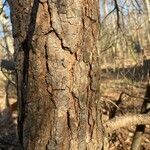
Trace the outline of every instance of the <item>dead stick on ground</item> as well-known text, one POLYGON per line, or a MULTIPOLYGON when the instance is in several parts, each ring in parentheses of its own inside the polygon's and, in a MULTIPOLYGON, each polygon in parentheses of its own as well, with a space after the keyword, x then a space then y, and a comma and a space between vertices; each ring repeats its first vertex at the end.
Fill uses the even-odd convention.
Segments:
POLYGON ((113 132, 113 131, 118 129, 122 127, 129 127, 133 125, 150 125, 150 114, 126 114, 126 115, 118 117, 116 117, 112 119, 111 119, 104 123, 104 127, 105 133, 109 133, 113 132))

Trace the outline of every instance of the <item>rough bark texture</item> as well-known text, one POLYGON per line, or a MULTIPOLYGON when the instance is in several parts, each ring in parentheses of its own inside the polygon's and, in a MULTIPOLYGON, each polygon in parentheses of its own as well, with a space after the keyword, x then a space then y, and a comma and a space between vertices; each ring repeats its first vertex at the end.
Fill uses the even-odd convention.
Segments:
POLYGON ((13 34, 15 45, 15 55, 17 63, 18 91, 19 111, 19 126, 18 124, 20 142, 26 150, 42 150, 46 149, 51 150, 96 150, 101 149, 103 138, 103 132, 101 122, 100 123, 101 117, 99 97, 99 80, 100 76, 97 44, 97 40, 99 35, 98 0, 12 0, 14 1, 8 0, 11 7, 11 19, 13 27, 13 34))

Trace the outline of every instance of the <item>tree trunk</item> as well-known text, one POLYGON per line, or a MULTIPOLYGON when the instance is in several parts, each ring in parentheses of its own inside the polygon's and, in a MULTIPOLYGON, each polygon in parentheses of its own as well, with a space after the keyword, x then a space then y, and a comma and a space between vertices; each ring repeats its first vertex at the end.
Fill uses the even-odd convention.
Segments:
POLYGON ((63 0, 17 0, 13 1, 9 0, 9 4, 11 8, 11 18, 13 29, 13 34, 15 46, 15 55, 17 66, 18 99, 19 105, 19 115, 18 124, 19 138, 22 145, 25 150, 42 150, 46 149, 51 150, 100 150, 103 142, 103 129, 101 123, 101 117, 99 97, 100 95, 99 89, 100 75, 99 59, 98 52, 97 43, 99 35, 99 17, 98 0, 89 0, 71 0, 67 1, 63 0))

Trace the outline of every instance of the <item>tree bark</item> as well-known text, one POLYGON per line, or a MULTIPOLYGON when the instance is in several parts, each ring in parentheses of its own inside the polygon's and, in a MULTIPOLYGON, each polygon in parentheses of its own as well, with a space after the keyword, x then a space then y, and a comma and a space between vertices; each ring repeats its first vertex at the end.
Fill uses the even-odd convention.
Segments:
POLYGON ((26 150, 41 150, 45 149, 52 150, 96 150, 101 149, 103 141, 103 129, 101 123, 101 115, 99 98, 100 96, 99 87, 100 78, 99 55, 97 45, 99 34, 99 17, 98 0, 73 0, 66 1, 64 0, 17 0, 13 1, 9 0, 9 4, 11 8, 11 18, 13 29, 13 34, 15 46, 15 56, 17 67, 18 100, 19 104, 19 115, 18 124, 19 138, 23 148, 26 150))

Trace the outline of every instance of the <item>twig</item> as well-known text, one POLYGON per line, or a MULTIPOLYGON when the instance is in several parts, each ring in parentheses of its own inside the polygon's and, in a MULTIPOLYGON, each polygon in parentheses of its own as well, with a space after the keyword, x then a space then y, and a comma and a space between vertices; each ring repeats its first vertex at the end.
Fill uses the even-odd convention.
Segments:
POLYGON ((137 0, 134 0, 135 1, 136 5, 134 4, 133 0, 131 2, 137 11, 139 11, 140 14, 140 11, 143 11, 139 3, 137 0), (137 8, 137 7, 139 7, 137 8), (137 5, 137 6, 136 5, 137 5))
POLYGON ((116 114, 117 108, 119 108, 119 105, 122 101, 122 97, 124 93, 122 92, 119 97, 119 98, 115 104, 115 106, 116 106, 118 107, 113 107, 111 111, 110 112, 110 116, 109 117, 110 119, 114 118, 116 114))
POLYGON ((106 48, 102 50, 101 49, 101 53, 102 53, 110 49, 111 47, 112 49, 113 44, 112 44, 106 48))
POLYGON ((114 8, 106 15, 101 24, 103 24, 103 23, 110 14, 114 12, 116 8, 114 8))
POLYGON ((0 14, 2 14, 4 8, 7 2, 7 0, 5 0, 3 4, 2 8, 0 8, 0 14))
POLYGON ((5 73, 1 67, 1 71, 5 77, 10 83, 16 87, 16 83, 11 80, 6 74, 6 71, 5 73))

